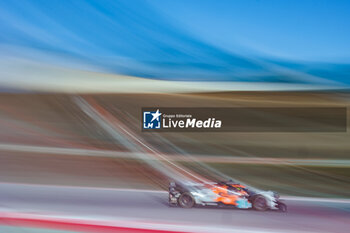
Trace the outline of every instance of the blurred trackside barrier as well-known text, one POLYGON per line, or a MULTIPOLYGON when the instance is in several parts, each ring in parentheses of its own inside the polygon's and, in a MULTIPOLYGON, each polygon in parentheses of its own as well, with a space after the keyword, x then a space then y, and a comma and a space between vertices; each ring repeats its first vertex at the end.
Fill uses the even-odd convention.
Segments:
POLYGON ((45 229, 64 230, 68 231, 87 232, 110 233, 114 232, 123 233, 172 233, 189 232, 185 231, 163 230, 157 229, 157 223, 151 224, 152 223, 142 224, 145 225, 134 223, 121 221, 121 222, 80 219, 73 217, 71 218, 51 217, 31 214, 13 213, 0 213, 0 226, 10 226, 27 227, 31 227, 45 229))

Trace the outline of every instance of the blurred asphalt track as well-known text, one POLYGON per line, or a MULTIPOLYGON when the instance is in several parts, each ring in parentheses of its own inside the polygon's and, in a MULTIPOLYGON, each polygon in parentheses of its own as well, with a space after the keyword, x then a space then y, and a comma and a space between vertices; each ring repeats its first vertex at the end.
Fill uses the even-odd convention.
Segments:
POLYGON ((59 186, 12 184, 0 183, 0 213, 6 213, 17 212, 24 213, 65 216, 73 219, 77 217, 86 219, 118 221, 128 219, 142 223, 149 222, 163 223, 189 227, 200 226, 209 229, 224 229, 235 232, 239 229, 243 231, 294 232, 346 232, 350 227, 350 204, 343 202, 336 203, 332 202, 291 201, 286 201, 290 210, 286 213, 272 211, 260 212, 252 210, 225 209, 202 207, 190 209, 175 208, 167 206, 167 193, 162 191, 132 190, 124 190, 101 188, 91 188, 59 186))

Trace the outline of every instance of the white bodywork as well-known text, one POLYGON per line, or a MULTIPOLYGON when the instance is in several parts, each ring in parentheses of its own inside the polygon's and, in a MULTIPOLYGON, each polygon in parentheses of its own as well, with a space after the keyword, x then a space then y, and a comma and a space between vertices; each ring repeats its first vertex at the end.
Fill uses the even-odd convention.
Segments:
POLYGON ((267 206, 271 209, 279 209, 276 206, 277 199, 276 198, 274 192, 270 191, 264 191, 256 193, 259 194, 265 197, 267 206))

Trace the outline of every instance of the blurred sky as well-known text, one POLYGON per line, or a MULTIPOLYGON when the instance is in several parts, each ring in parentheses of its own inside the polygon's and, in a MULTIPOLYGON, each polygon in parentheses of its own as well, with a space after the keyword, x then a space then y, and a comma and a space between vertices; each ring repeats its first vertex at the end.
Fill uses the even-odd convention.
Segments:
POLYGON ((350 69, 350 26, 350 1, 257 1, 249 0, 241 1, 179 0, 175 1, 167 0, 77 0, 73 1, 63 0, 33 0, 19 1, 1 0, 0 5, 0 55, 63 66, 156 79, 206 81, 280 82, 287 83, 349 83, 350 69))
POLYGON ((298 60, 325 61, 350 62, 350 0, 341 1, 307 0, 298 1, 286 0, 282 1, 278 0, 261 1, 257 0, 222 0, 218 1, 208 0, 179 0, 175 1, 169 0, 148 0, 149 3, 164 14, 170 17, 188 31, 215 45, 234 51, 238 51, 262 53, 266 55, 298 60))

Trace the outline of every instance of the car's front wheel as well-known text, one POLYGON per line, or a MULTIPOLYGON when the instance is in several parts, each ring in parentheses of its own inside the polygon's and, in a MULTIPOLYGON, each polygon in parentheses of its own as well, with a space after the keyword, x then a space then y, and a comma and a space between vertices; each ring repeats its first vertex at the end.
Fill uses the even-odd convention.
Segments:
POLYGON ((257 195, 253 198, 252 205, 255 210, 261 211, 264 211, 268 209, 267 202, 264 196, 260 195, 257 195))
POLYGON ((195 202, 195 201, 191 194, 186 192, 186 193, 181 194, 181 195, 178 200, 178 204, 183 208, 192 208, 194 206, 195 202))
POLYGON ((278 210, 281 212, 287 212, 287 205, 281 202, 279 202, 278 205, 278 210))

